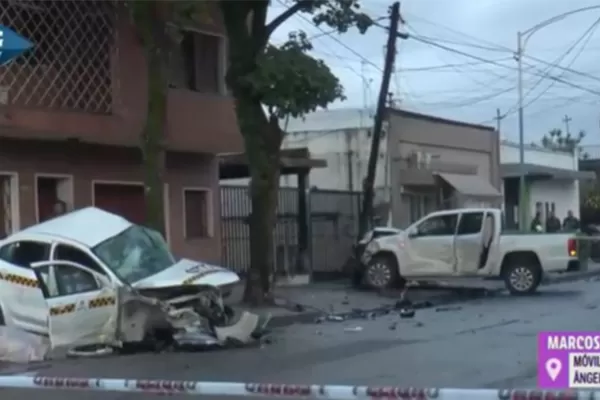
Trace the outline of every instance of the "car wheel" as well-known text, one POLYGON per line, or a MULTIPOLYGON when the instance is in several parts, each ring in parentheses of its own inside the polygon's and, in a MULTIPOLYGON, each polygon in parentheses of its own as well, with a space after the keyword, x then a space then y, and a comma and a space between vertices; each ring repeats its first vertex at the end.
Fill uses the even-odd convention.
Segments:
POLYGON ((2 310, 0 307, 0 326, 4 326, 5 325, 5 321, 2 310))
POLYGON ((367 267, 364 274, 365 283, 371 288, 376 289, 386 289, 394 286, 398 280, 399 275, 397 265, 391 257, 387 256, 376 256, 372 258, 367 267))
POLYGON ((536 265, 528 265, 516 264, 508 267, 504 272, 504 279, 506 288, 514 295, 525 295, 534 293, 539 285, 541 280, 540 268, 536 265))

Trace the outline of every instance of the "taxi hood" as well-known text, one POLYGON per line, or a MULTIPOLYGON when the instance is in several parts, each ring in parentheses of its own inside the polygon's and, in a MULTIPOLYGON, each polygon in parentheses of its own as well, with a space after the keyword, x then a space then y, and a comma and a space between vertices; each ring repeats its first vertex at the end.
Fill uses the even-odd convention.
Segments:
POLYGON ((191 285, 220 287, 237 283, 240 279, 238 275, 234 272, 222 267, 186 259, 182 259, 168 268, 160 272, 133 283, 132 286, 138 289, 154 289, 178 286, 184 286, 191 285))

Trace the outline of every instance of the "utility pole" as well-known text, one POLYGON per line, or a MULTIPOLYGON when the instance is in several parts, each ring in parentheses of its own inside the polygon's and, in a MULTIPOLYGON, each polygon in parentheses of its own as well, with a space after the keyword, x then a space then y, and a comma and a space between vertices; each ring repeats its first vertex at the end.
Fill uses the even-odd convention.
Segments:
POLYGON ((503 118, 504 120, 504 116, 502 116, 499 108, 497 108, 496 111, 496 117, 494 118, 496 121, 496 129, 499 134, 500 134, 501 128, 501 122, 503 118))
POLYGON ((364 181, 363 190, 363 199, 359 222, 359 238, 363 236, 366 232, 373 213, 374 193, 374 188, 379 151, 382 133, 383 121, 386 111, 386 105, 396 52, 396 39, 399 35, 398 30, 398 26, 400 22, 400 3, 396 2, 391 6, 390 28, 387 43, 385 61, 374 124, 370 154, 368 162, 367 175, 364 181))
POLYGON ((563 119, 564 124, 565 124, 566 131, 565 132, 566 135, 570 135, 570 123, 572 120, 572 118, 567 115, 565 115, 563 119))

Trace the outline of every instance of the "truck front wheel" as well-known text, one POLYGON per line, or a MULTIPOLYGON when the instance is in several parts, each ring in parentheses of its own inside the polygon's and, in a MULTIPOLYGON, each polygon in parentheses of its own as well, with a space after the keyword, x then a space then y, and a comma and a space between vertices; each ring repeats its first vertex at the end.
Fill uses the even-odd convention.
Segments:
POLYGON ((541 281, 541 271, 539 266, 534 264, 514 263, 516 264, 511 264, 504 268, 503 277, 506 287, 512 295, 527 295, 535 292, 541 281))
POLYGON ((364 280, 368 287, 379 290, 394 287, 398 282, 400 277, 397 263, 393 255, 381 254, 373 257, 366 268, 364 275, 364 280))

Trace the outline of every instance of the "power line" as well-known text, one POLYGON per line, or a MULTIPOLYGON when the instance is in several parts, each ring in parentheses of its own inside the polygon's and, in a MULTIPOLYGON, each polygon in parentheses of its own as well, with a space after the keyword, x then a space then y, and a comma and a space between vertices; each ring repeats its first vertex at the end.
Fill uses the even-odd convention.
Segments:
MULTIPOLYGON (((397 68, 402 72, 414 72, 429 71, 433 71, 447 69, 455 67, 476 66, 481 65, 487 63, 480 61, 471 61, 473 62, 468 62, 452 64, 448 64, 425 66, 419 67, 397 68)), ((514 59, 511 57, 507 57, 505 58, 497 59, 491 61, 499 62, 508 61, 514 59)))
MULTIPOLYGON (((494 48, 498 51, 507 51, 515 54, 515 50, 505 46, 486 40, 474 36, 439 23, 433 22, 422 17, 411 14, 410 18, 413 19, 419 20, 427 24, 441 28, 458 35, 494 48)), ((592 79, 596 81, 600 81, 600 78, 571 68, 567 68, 559 66, 555 68, 561 69, 567 72, 592 79)), ((523 57, 547 65, 552 65, 552 63, 548 61, 527 54, 523 54, 523 57)), ((536 67, 530 64, 525 64, 534 68, 536 67)))
MULTIPOLYGON (((454 53, 458 54, 486 63, 499 66, 503 68, 507 68, 515 71, 515 68, 507 66, 492 60, 488 60, 484 58, 468 53, 446 46, 414 36, 409 36, 413 39, 438 48, 454 53)), ((564 79, 554 76, 549 75, 547 78, 571 87, 579 89, 600 96, 600 91, 596 91, 571 82, 565 81, 564 79)), ((537 72, 528 72, 531 74, 537 76, 544 76, 543 73, 537 72)))
MULTIPOLYGON (((598 19, 575 41, 571 45, 566 52, 555 60, 553 64, 549 65, 544 72, 545 74, 527 92, 524 97, 526 98, 531 93, 546 79, 550 77, 551 78, 549 74, 552 69, 560 66, 559 63, 563 61, 579 44, 583 43, 578 52, 568 64, 567 68, 571 66, 576 61, 583 51, 600 23, 600 19, 598 19)), ((549 85, 534 98, 522 107, 526 108, 538 100, 553 87, 556 82, 554 79, 549 85)), ((518 102, 510 108, 504 115, 505 116, 517 111, 518 102)), ((564 72, 557 77, 562 78, 566 72, 564 72)))

